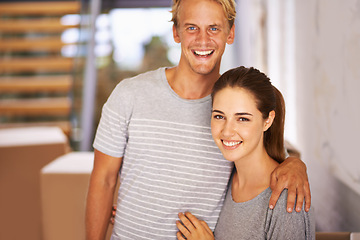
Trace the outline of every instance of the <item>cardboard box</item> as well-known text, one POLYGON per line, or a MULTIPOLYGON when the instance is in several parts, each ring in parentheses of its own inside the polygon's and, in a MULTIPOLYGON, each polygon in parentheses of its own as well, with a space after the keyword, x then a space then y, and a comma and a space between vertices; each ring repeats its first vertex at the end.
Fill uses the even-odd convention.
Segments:
MULTIPOLYGON (((85 215, 86 199, 90 176, 93 166, 94 156, 93 152, 72 152, 60 157, 43 168, 41 172, 41 191, 42 201, 43 223, 43 237, 47 240, 85 240, 85 215)), ((110 239, 110 234, 113 226, 109 224, 109 227, 106 239, 110 239)))
POLYGON ((30 128, 22 128, 0 129, 0 239, 13 240, 25 239, 30 240, 38 240, 42 239, 41 234, 40 174, 40 170, 47 164, 70 150, 67 138, 60 128, 54 127, 32 127, 30 128))

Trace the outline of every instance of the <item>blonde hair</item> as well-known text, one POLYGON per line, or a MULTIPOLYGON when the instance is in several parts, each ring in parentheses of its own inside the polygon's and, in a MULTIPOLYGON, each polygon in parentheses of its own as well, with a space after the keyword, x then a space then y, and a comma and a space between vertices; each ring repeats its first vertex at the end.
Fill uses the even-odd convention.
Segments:
MULTIPOLYGON (((235 0, 211 0, 221 5, 227 18, 229 25, 229 27, 230 29, 233 25, 235 20, 236 14, 236 5, 235 0)), ((172 11, 171 9, 172 17, 171 21, 174 23, 175 27, 178 27, 178 18, 181 0, 173 0, 172 11)))

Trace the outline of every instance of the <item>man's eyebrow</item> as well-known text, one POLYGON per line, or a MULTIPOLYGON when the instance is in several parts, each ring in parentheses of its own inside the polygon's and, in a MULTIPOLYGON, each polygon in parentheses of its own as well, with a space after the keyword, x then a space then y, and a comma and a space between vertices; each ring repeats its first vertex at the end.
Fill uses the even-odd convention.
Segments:
MULTIPOLYGON (((210 27, 216 27, 220 28, 223 26, 220 24, 214 23, 207 26, 210 27)), ((184 26, 197 26, 197 24, 193 23, 184 23, 184 26)))
POLYGON ((221 27, 223 25, 219 24, 217 24, 215 23, 208 26, 213 27, 221 27))

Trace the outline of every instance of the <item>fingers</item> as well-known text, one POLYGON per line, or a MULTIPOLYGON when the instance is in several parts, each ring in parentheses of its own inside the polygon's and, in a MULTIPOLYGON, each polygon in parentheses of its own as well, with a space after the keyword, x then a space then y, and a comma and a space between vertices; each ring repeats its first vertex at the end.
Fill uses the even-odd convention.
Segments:
POLYGON ((274 208, 279 197, 281 193, 286 186, 283 186, 278 183, 278 180, 275 172, 274 171, 271 175, 270 183, 270 187, 272 190, 272 192, 269 203, 269 208, 272 209, 274 208))
POLYGON ((185 216, 183 213, 179 213, 178 215, 182 223, 190 232, 194 230, 195 228, 194 224, 194 220, 198 221, 197 218, 190 213, 185 213, 185 216))
POLYGON ((113 225, 114 225, 116 213, 116 207, 117 209, 116 205, 113 205, 112 207, 110 219, 110 223, 113 225))
POLYGON ((187 216, 191 216, 197 220, 192 214, 188 213, 185 213, 188 215, 186 216, 182 213, 180 213, 178 214, 180 221, 177 221, 176 224, 179 230, 184 237, 187 238, 190 236, 191 232, 194 232, 195 228, 195 227, 192 222, 192 220, 191 222, 187 216))
POLYGON ((112 216, 114 219, 116 215, 116 211, 117 207, 116 205, 113 205, 112 210, 112 216))
POLYGON ((186 212, 185 215, 186 217, 189 221, 194 227, 194 228, 198 228, 201 227, 201 223, 200 222, 194 215, 189 212, 186 212))
MULTIPOLYGON (((287 212, 291 213, 293 211, 295 204, 295 202, 297 194, 296 187, 292 187, 294 186, 288 188, 287 205, 287 212)), ((301 211, 301 208, 300 209, 301 211)))
POLYGON ((302 187, 298 187, 297 191, 296 189, 297 195, 296 206, 295 208, 296 212, 300 212, 302 209, 302 208, 304 201, 304 188, 302 187))
POLYGON ((305 198, 305 211, 309 211, 311 204, 311 196, 309 184, 306 172, 306 166, 300 159, 296 158, 289 158, 287 159, 275 169, 271 175, 270 182, 270 186, 272 190, 272 194, 270 198, 269 204, 269 208, 273 209, 282 191, 286 188, 288 189, 287 210, 290 213, 295 209, 296 212, 301 212, 303 204, 305 198))
POLYGON ((181 221, 177 221, 176 224, 179 230, 177 234, 177 238, 183 240, 183 239, 192 240, 196 240, 194 239, 201 240, 199 239, 206 240, 204 239, 210 240, 214 240, 214 236, 212 231, 206 223, 205 221, 201 221, 196 218, 195 216, 188 212, 184 213, 186 214, 180 213, 178 215, 181 221))
POLYGON ((191 233, 180 221, 176 221, 176 225, 179 230, 179 232, 177 232, 177 238, 182 240, 183 239, 189 238, 187 237, 189 237, 191 233), (185 235, 185 238, 184 237, 185 235))
POLYGON ((306 181, 304 192, 305 192, 305 210, 307 213, 310 209, 311 203, 311 197, 310 186, 308 181, 306 181))
MULTIPOLYGON (((280 177, 276 178, 276 180, 275 184, 271 183, 272 187, 273 187, 272 192, 269 203, 269 208, 272 209, 274 208, 283 190, 286 188, 288 189, 287 204, 286 210, 290 213, 294 210, 295 202, 297 202, 301 205, 296 205, 300 207, 299 211, 301 211, 304 196, 303 192, 298 190, 298 185, 296 182, 294 179, 290 179, 283 175, 280 177), (299 193, 303 196, 302 197, 298 196, 298 192, 299 193)), ((301 186, 303 186, 302 184, 298 184, 301 186)))
POLYGON ((186 240, 186 238, 184 238, 182 234, 179 232, 178 231, 176 235, 178 240, 186 240))

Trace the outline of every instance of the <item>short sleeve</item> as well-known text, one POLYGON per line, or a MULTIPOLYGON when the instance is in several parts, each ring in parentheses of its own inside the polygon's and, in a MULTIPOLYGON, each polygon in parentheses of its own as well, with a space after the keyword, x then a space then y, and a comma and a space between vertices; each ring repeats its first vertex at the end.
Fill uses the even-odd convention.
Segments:
POLYGON ((120 82, 111 94, 106 102, 103 107, 99 124, 96 132, 95 139, 93 145, 94 148, 108 155, 115 157, 123 157, 128 137, 128 125, 131 115, 131 102, 132 96, 131 91, 128 90, 125 83, 120 82))

